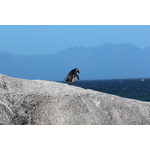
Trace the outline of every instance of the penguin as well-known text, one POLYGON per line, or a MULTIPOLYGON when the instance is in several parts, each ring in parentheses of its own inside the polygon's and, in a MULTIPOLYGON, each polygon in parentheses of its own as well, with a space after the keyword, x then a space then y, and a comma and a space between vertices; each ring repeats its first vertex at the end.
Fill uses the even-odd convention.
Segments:
POLYGON ((70 83, 75 83, 74 80, 74 79, 76 76, 79 81, 79 77, 77 73, 81 73, 80 72, 78 68, 74 68, 76 69, 71 70, 68 74, 64 80, 69 84, 70 83))

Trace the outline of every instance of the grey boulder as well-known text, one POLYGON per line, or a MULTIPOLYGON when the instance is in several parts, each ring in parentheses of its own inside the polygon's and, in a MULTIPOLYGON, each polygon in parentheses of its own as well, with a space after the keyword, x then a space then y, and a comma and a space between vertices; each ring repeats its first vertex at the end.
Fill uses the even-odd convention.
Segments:
POLYGON ((150 104, 147 102, 137 101, 139 100, 128 99, 117 96, 82 88, 57 82, 37 80, 30 80, 14 78, 10 77, 0 74, 0 124, 3 125, 133 125, 150 124, 150 104))

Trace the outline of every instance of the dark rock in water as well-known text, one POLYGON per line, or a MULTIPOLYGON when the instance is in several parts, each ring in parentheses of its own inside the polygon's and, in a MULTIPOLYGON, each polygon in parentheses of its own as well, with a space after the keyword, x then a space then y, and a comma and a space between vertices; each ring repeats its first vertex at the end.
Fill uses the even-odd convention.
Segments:
POLYGON ((7 125, 11 124, 26 125, 26 124, 33 125, 33 124, 40 125, 93 125, 105 125, 109 124, 111 125, 116 124, 120 125, 127 124, 150 124, 150 104, 147 102, 143 102, 131 99, 128 99, 113 95, 82 88, 67 84, 47 81, 37 80, 29 80, 13 78, 4 75, 0 75, 0 124, 7 125))

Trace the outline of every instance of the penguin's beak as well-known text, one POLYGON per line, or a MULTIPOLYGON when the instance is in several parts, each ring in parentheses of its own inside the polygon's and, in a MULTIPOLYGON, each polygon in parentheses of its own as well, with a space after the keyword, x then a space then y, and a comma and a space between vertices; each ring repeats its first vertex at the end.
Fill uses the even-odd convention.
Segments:
POLYGON ((80 73, 79 69, 77 72, 80 74, 80 73))

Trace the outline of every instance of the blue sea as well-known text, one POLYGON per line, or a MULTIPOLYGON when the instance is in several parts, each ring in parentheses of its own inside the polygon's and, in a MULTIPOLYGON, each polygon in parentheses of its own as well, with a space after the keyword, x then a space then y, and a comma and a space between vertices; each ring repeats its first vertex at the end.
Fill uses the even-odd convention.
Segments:
POLYGON ((137 100, 150 102, 150 78, 145 78, 141 79, 125 79, 101 80, 91 80, 75 81, 77 82, 73 85, 78 86, 86 89, 90 89, 98 91, 115 95, 120 96, 126 98, 135 99, 137 100))

